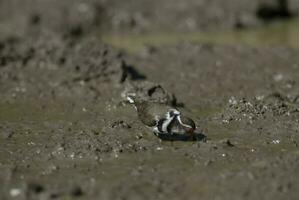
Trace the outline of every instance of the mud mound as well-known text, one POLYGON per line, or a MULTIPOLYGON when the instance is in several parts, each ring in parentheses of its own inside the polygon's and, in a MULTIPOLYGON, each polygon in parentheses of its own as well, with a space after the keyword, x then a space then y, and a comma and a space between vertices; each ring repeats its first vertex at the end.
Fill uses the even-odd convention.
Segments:
POLYGON ((78 89, 84 91, 83 86, 88 91, 93 90, 95 93, 101 91, 101 88, 110 87, 111 84, 115 86, 122 83, 127 80, 132 80, 146 78, 142 75, 133 67, 127 65, 123 59, 121 53, 108 46, 101 43, 94 39, 87 39, 77 43, 71 40, 64 41, 58 37, 48 36, 49 37, 42 36, 34 39, 12 39, 2 40, 0 52, 1 60, 1 79, 3 91, 10 91, 20 92, 38 95, 39 92, 44 93, 58 92, 63 93, 69 91, 78 89))
POLYGON ((174 94, 172 94, 166 90, 159 84, 147 81, 139 81, 137 82, 129 82, 129 83, 125 85, 125 88, 121 95, 125 100, 128 95, 129 94, 133 94, 139 99, 143 101, 157 102, 160 103, 167 104, 171 106, 178 106, 176 98, 174 94))

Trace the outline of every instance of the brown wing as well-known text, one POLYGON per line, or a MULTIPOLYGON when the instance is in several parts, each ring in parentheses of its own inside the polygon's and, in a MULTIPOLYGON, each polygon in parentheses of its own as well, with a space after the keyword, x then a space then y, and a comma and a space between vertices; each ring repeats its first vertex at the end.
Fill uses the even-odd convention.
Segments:
POLYGON ((152 115, 149 111, 150 111, 149 108, 150 108, 147 102, 143 102, 142 104, 138 104, 136 105, 139 119, 141 120, 141 122, 148 126, 152 127, 156 125, 156 121, 155 116, 152 115))
POLYGON ((150 126, 155 126, 157 121, 156 118, 158 117, 159 119, 165 117, 166 113, 170 108, 164 104, 153 103, 149 102, 144 102, 141 104, 136 104, 138 115, 140 119, 145 125, 150 126))

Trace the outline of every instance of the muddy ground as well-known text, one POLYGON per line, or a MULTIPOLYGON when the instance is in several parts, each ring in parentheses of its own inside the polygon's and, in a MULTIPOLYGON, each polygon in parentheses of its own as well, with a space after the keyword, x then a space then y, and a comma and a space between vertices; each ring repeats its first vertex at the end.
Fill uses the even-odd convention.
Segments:
MULTIPOLYGON (((211 43, 182 42, 172 45, 157 47, 149 46, 141 51, 130 53, 111 46, 100 40, 100 35, 110 32, 149 32, 153 30, 185 31, 262 26, 266 22, 257 13, 268 1, 249 1, 240 3, 232 0, 226 3, 215 1, 183 1, 177 4, 155 1, 126 2, 122 1, 42 1, 0 0, 0 182, 0 199, 228 199, 298 199, 299 149, 299 50, 285 47, 269 47, 255 48, 239 45, 218 45, 211 43), (167 103, 175 104, 180 110, 196 120, 198 137, 196 141, 180 138, 158 138, 139 121, 133 107, 125 102, 121 94, 129 89, 151 100, 166 99, 167 103), (164 19, 154 13, 168 13, 164 19), (239 12, 246 20, 240 24, 239 12), (175 22, 176 26, 169 26, 175 22)), ((297 1, 290 1, 290 16, 295 16, 298 9, 297 1)))

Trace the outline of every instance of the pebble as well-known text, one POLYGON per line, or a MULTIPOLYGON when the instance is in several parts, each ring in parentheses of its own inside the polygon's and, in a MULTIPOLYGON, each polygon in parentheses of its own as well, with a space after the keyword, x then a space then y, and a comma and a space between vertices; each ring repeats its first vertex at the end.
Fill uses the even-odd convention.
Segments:
POLYGON ((160 151, 164 149, 162 147, 158 147, 157 146, 156 150, 160 151))
POLYGON ((276 139, 278 140, 273 140, 272 143, 275 144, 279 144, 280 142, 280 140, 276 139))
POLYGON ((10 196, 15 197, 20 195, 21 193, 21 189, 17 188, 12 188, 10 191, 10 196))

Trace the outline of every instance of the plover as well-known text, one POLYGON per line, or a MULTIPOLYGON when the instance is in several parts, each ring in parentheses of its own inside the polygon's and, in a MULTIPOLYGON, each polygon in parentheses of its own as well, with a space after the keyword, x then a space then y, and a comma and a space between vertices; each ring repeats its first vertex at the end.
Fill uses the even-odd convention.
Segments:
POLYGON ((144 101, 137 98, 133 95, 128 95, 127 100, 132 104, 133 104, 137 112, 139 118, 141 122, 152 129, 155 135, 159 136, 161 134, 188 134, 193 137, 196 126, 193 120, 181 114, 181 112, 175 108, 172 107, 165 104, 153 102, 144 101))

